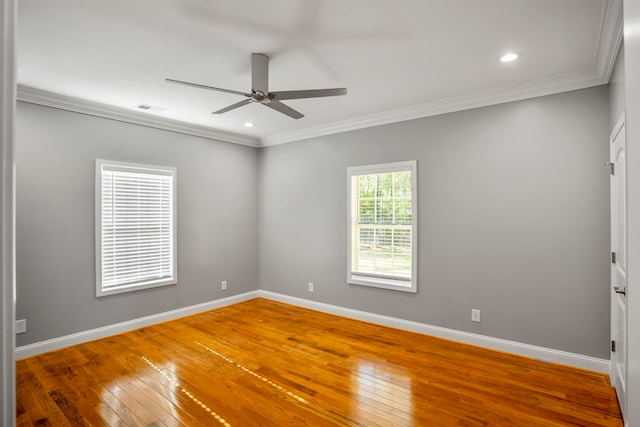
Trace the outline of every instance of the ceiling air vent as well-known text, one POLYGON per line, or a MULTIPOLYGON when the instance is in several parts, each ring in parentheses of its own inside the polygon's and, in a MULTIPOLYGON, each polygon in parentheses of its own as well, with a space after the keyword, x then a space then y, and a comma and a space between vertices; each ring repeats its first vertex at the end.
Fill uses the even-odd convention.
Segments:
POLYGON ((137 108, 146 111, 154 112, 159 113, 165 111, 165 109, 158 107, 145 104, 140 104, 135 107, 137 108))

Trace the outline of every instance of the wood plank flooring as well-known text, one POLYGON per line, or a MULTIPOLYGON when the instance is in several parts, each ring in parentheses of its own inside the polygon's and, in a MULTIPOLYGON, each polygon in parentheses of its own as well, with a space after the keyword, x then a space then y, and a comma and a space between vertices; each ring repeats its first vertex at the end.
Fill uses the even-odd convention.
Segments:
POLYGON ((18 361, 17 366, 17 426, 261 426, 557 426, 623 426, 614 393, 606 375, 553 364, 334 316, 263 299, 254 300, 18 361))

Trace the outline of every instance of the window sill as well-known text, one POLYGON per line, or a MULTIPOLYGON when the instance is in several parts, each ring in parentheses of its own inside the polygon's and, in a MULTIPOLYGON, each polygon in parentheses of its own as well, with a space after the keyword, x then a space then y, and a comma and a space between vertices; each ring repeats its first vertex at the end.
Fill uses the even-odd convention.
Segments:
POLYGON ((417 288, 414 280, 409 281, 386 278, 374 277, 351 274, 348 278, 348 283, 355 285, 374 287, 404 292, 417 293, 417 288))
POLYGON ((145 289, 149 289, 153 288, 174 285, 178 283, 176 278, 169 279, 147 282, 140 284, 140 283, 125 285, 104 289, 98 288, 97 290, 96 297, 100 297, 124 293, 137 291, 145 289))

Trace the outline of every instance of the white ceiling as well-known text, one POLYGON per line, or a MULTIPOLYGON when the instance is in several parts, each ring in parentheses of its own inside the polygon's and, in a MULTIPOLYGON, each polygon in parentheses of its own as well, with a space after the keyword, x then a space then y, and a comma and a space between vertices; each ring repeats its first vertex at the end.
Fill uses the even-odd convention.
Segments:
POLYGON ((18 7, 18 99, 257 146, 275 144, 314 136, 607 83, 621 34, 621 7, 617 0, 187 0, 20 0, 18 7), (348 87, 347 96, 288 101, 284 102, 307 116, 298 121, 254 103, 220 116, 211 112, 241 100, 240 96, 165 83, 165 77, 245 92, 251 91, 250 55, 253 51, 270 55, 270 90, 286 90, 348 87), (506 64, 498 60, 507 50, 522 53, 518 61, 506 64), (135 107, 142 103, 166 109, 160 113, 144 113, 135 107), (252 129, 242 126, 247 120, 256 123, 252 129))

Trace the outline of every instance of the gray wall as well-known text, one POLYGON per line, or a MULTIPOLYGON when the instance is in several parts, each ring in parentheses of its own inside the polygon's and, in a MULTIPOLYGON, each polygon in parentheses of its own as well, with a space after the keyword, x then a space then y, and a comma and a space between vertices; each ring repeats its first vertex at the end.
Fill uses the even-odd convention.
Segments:
POLYGON ((619 49, 614 68, 609 83, 609 128, 612 132, 625 108, 625 72, 624 47, 622 44, 619 49))
POLYGON ((17 176, 17 319, 27 318, 28 333, 17 336, 17 345, 23 345, 258 289, 258 231, 257 186, 258 154, 256 149, 18 102, 16 155, 17 176), (96 158, 121 161, 173 166, 177 167, 178 285, 99 298, 95 298, 94 247, 94 174, 96 158), (220 288, 220 280, 228 280, 229 290, 222 292, 220 288))
POLYGON ((260 149, 260 287, 265 290, 419 322, 608 359, 609 321, 609 177, 603 164, 608 158, 608 86, 599 87, 334 135, 260 149), (346 284, 346 170, 347 166, 418 159, 419 213, 419 269, 418 295, 346 284), (472 307, 482 310, 482 322, 478 324, 470 321, 472 307), (307 282, 315 282, 315 293, 307 293, 307 282))
POLYGON ((608 358, 609 321, 608 280, 609 225, 608 176, 602 164, 608 157, 609 112, 608 86, 594 88, 313 139, 260 150, 23 103, 17 105, 17 318, 27 318, 28 333, 17 337, 19 346, 257 289, 262 289, 395 317, 603 358, 608 358), (178 167, 178 285, 97 299, 94 290, 94 162, 96 158, 174 166, 178 167), (418 159, 420 216, 419 221, 419 292, 415 295, 346 284, 346 167, 409 159, 418 159), (470 322, 470 308, 482 309, 482 324, 470 322), (219 281, 229 280, 229 291, 220 291, 219 281), (307 293, 307 282, 315 282, 315 293, 307 293))

